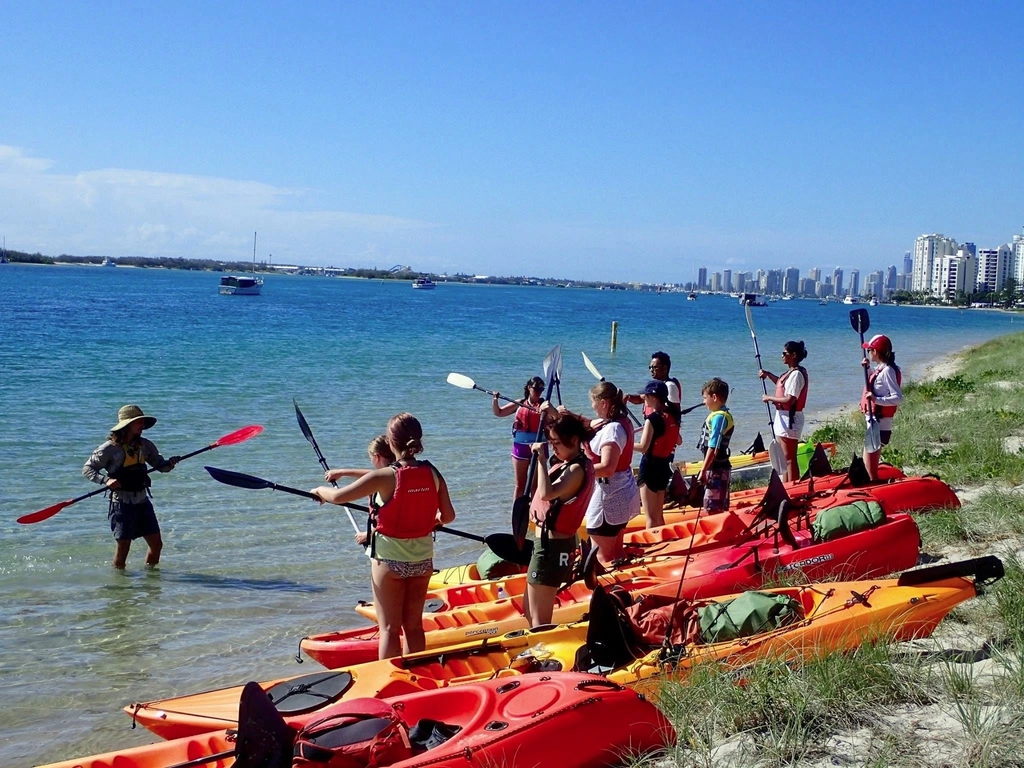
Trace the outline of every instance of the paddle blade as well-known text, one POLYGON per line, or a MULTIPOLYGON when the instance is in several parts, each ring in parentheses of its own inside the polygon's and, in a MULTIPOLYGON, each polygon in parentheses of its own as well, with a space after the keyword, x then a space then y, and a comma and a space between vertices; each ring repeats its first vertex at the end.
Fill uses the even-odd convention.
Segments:
POLYGON ((864 444, 865 450, 869 453, 874 453, 880 451, 882 447, 881 443, 880 430, 878 422, 872 418, 868 421, 864 444))
POLYGON ((259 425, 249 425, 222 437, 212 444, 212 447, 219 447, 229 445, 234 445, 248 440, 260 434, 265 428, 259 425))
POLYGON ((780 475, 785 475, 787 467, 787 463, 783 451, 782 447, 776 440, 772 440, 769 444, 768 448, 769 458, 772 468, 780 475))
POLYGON ((605 379, 584 351, 582 355, 584 363, 587 368, 594 377, 603 382, 605 379))
POLYGON ((548 383, 548 396, 550 396, 550 390, 553 383, 561 369, 561 344, 557 344, 545 358, 543 362, 543 374, 548 383))
POLYGON ((476 387, 474 380, 467 376, 453 372, 447 376, 447 383, 463 389, 473 389, 476 387))
POLYGON ((749 304, 744 304, 744 308, 746 320, 752 337, 756 336, 753 319, 751 308, 749 304))
POLYGON ((312 443, 314 439, 310 428, 295 399, 293 399, 293 404, 298 424, 303 435, 307 441, 312 443))
POLYGON ((213 479, 224 484, 247 489, 262 489, 273 488, 274 484, 266 480, 253 476, 245 474, 221 469, 209 466, 204 466, 213 479))
POLYGON ((870 320, 868 312, 865 308, 859 308, 850 311, 850 321, 853 329, 862 335, 868 330, 870 324, 870 320))
POLYGON ((514 535, 497 533, 488 535, 485 540, 487 546, 493 553, 503 560, 522 566, 527 566, 532 558, 533 542, 527 539, 521 549, 514 535))
POLYGON ((33 524, 47 519, 55 515, 74 502, 67 500, 38 511, 18 517, 16 522, 22 524, 33 524))

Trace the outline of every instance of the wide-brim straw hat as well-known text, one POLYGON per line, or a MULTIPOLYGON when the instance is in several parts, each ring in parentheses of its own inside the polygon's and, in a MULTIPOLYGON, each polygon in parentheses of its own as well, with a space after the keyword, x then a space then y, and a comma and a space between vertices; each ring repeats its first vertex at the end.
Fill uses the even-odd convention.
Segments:
POLYGON ((141 408, 136 405, 125 405, 119 409, 117 416, 118 420, 117 424, 110 430, 116 432, 126 427, 130 424, 140 419, 144 421, 143 428, 148 429, 154 426, 157 421, 156 417, 150 416, 145 416, 141 408))

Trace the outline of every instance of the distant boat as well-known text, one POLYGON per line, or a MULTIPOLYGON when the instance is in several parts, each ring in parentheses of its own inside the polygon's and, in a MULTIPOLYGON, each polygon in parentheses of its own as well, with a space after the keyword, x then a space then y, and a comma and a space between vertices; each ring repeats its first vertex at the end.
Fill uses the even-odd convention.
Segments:
POLYGON ((852 296, 848 295, 843 298, 843 303, 847 305, 853 305, 859 303, 858 299, 852 296))
POLYGON ((823 299, 819 301, 819 306, 827 306, 829 302, 825 299, 823 299))
POLYGON ((869 305, 873 307, 878 306, 879 303, 877 299, 878 298, 872 297, 869 302, 869 305))
POLYGON ((433 289, 437 286, 431 279, 427 278, 417 278, 412 284, 413 289, 433 289))
POLYGON ((220 295, 260 295, 263 281, 257 277, 255 269, 256 261, 256 232, 254 232, 253 265, 252 276, 229 275, 220 277, 219 291, 220 295))
POLYGON ((767 306, 767 303, 760 297, 756 294, 752 293, 739 294, 739 301, 740 305, 749 306, 767 306))
POLYGON ((687 296, 687 300, 692 301, 698 300, 697 299, 697 295, 696 293, 691 291, 687 296))
POLYGON ((5 264, 9 263, 6 254, 6 241, 4 236, 3 240, 3 244, 0 248, 0 264, 5 264))
POLYGON ((101 263, 101 267, 115 267, 118 265, 110 259, 105 257, 101 263))

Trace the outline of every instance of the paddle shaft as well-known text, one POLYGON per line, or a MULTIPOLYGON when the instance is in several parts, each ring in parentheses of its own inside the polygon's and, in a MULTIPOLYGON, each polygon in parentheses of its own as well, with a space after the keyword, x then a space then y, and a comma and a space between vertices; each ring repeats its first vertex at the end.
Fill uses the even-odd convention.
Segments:
MULTIPOLYGON (((298 423, 303 434, 314 450, 319 462, 325 473, 329 471, 329 466, 313 434, 296 401, 293 398, 293 403, 298 423)), ((355 532, 359 534, 360 530, 353 517, 350 511, 346 507, 346 513, 355 532)), ((337 483, 332 480, 331 485, 336 488, 338 487, 337 483)))
POLYGON ((495 391, 487 390, 475 384, 474 383, 473 388, 486 393, 497 399, 516 404, 535 412, 539 411, 538 407, 534 406, 523 400, 519 400, 502 395, 495 391))
MULTIPOLYGON (((749 305, 745 305, 746 318, 751 334, 755 351, 755 356, 759 371, 763 369, 757 338, 749 305)), ((774 421, 772 417, 770 404, 765 402, 766 411, 767 413, 769 426, 774 440, 776 439, 774 427, 774 421)), ((768 394, 765 379, 760 379, 764 395, 768 394)))

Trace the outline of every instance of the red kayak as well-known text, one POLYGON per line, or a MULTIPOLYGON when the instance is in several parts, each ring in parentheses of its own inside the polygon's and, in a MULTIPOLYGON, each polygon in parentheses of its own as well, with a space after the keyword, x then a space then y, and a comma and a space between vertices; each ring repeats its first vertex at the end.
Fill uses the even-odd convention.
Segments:
MULTIPOLYGON (((788 518, 767 527, 767 534, 748 542, 695 554, 688 559, 681 595, 686 598, 709 597, 758 587, 782 574, 801 573, 808 581, 840 577, 847 580, 880 576, 916 565, 920 538, 917 526, 908 514, 891 515, 879 526, 828 541, 814 541, 811 529, 804 525, 794 530, 788 518)), ((423 615, 427 650, 494 636, 527 627, 520 596, 491 601, 423 615)), ((335 669, 377 659, 378 626, 372 626, 311 636, 301 640, 301 649, 325 667, 335 669)), ((617 570, 599 577, 605 585, 616 583, 631 592, 668 582, 677 584, 684 571, 684 557, 665 557, 643 565, 617 570)), ((592 589, 582 580, 558 592, 552 622, 559 623, 578 621, 587 610, 592 589)))
MULTIPOLYGON (((713 550, 756 538, 755 526, 767 515, 776 515, 780 501, 766 503, 748 512, 738 511, 694 517, 681 522, 635 533, 626 548, 626 555, 635 560, 663 556, 678 556, 713 550)), ((851 504, 860 501, 877 502, 887 516, 904 512, 960 507, 959 500, 950 487, 935 477, 914 477, 895 480, 887 484, 858 489, 828 490, 792 498, 789 503, 790 520, 803 520, 810 524, 819 510, 851 504)), ((517 574, 496 580, 446 587, 428 591, 425 612, 437 614, 460 607, 496 601, 504 597, 521 598, 526 590, 526 574, 517 574)), ((356 605, 356 611, 372 620, 377 620, 373 603, 363 603, 356 605)))
POLYGON ((675 743, 675 731, 659 710, 641 695, 602 677, 564 672, 500 677, 492 680, 401 695, 387 699, 365 698, 343 700, 303 715, 288 716, 287 725, 258 683, 249 683, 241 693, 237 738, 222 730, 55 764, 46 768, 164 768, 183 765, 245 766, 287 765, 295 768, 370 765, 392 768, 481 768, 485 766, 557 766, 561 768, 619 765, 635 756, 660 750, 675 743))

